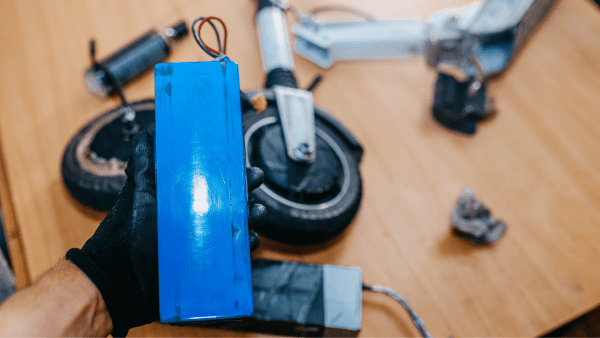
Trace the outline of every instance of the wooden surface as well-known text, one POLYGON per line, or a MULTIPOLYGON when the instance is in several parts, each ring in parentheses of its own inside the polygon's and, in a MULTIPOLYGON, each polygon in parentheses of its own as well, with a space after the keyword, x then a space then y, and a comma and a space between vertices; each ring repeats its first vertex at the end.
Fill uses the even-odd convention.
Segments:
MULTIPOLYGON (((463 137, 441 128, 429 115, 435 74, 420 61, 339 64, 324 73, 324 80, 314 93, 316 102, 341 120, 365 146, 365 156, 361 167, 364 183, 364 198, 358 216, 339 240, 318 247, 294 248, 264 241, 256 256, 315 263, 326 263, 362 267, 365 282, 393 287, 408 299, 434 336, 529 336, 543 334, 600 304, 600 153, 600 93, 600 12, 587 0, 561 0, 507 73, 492 83, 490 93, 496 100, 499 113, 494 120, 482 124, 474 137, 463 137), (450 233, 449 215, 459 193, 464 186, 470 186, 495 215, 509 224, 506 236, 494 247, 475 247, 450 233)), ((117 105, 117 99, 101 100, 91 95, 85 86, 82 73, 89 64, 87 41, 95 36, 100 58, 156 25, 168 25, 183 17, 189 22, 197 16, 218 15, 230 26, 229 56, 240 64, 241 89, 261 88, 264 80, 254 24, 254 3, 249 0, 222 1, 164 0, 58 1, 4 0, 0 5, 0 136, 2 163, 0 195, 19 285, 24 286, 54 264, 69 248, 82 246, 105 214, 82 207, 66 191, 60 179, 60 162, 63 150, 75 132, 96 115, 117 105)), ((362 336, 401 336, 418 334, 400 306, 384 296, 364 294, 362 336)), ((457 0, 374 0, 347 2, 382 17, 427 16, 440 9, 471 3, 457 0)), ((132 331, 132 335, 231 335, 240 333, 153 324, 132 331)), ((171 62, 209 60, 189 37, 173 51, 171 62)), ((131 101, 153 96, 153 76, 148 75, 128 86, 125 93, 131 101)), ((296 74, 303 87, 321 70, 296 55, 296 74)), ((291 2, 303 11, 330 1, 299 0, 291 2)))

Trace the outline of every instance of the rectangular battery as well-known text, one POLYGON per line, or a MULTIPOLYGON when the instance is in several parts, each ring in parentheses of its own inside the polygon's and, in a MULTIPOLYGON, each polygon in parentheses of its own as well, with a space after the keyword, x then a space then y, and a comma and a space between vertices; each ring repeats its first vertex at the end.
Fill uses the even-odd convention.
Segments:
POLYGON ((156 161, 158 228, 159 298, 160 318, 162 323, 181 323, 232 318, 251 315, 253 308, 247 216, 247 199, 244 148, 241 119, 239 76, 237 64, 226 59, 221 61, 185 63, 164 63, 155 65, 156 161))

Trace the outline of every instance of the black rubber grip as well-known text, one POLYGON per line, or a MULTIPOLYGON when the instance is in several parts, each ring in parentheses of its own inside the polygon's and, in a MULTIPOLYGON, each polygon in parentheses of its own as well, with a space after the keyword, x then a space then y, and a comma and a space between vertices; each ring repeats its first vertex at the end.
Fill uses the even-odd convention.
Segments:
POLYGON ((174 29, 175 33, 174 37, 173 35, 173 40, 178 41, 184 37, 188 34, 188 29, 186 25, 185 21, 182 21, 172 27, 174 29))
POLYGON ((268 73, 266 81, 265 88, 270 88, 275 85, 278 85, 287 87, 298 88, 297 81, 292 71, 288 69, 278 68, 272 70, 268 73))
POLYGON ((257 3, 258 3, 257 12, 267 7, 273 7, 275 6, 272 2, 271 0, 258 0, 257 3))

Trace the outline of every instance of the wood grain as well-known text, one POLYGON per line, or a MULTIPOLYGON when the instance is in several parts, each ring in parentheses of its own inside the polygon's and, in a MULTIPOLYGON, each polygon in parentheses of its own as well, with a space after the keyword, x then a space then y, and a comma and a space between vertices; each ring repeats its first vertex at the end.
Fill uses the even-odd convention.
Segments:
MULTIPOLYGON (((296 73, 300 84, 305 87, 317 73, 325 73, 324 80, 314 93, 316 102, 342 121, 363 144, 366 153, 361 167, 364 183, 364 200, 354 223, 336 240, 317 247, 295 248, 264 240, 256 256, 323 264, 336 264, 362 267, 365 282, 393 287, 406 297, 434 336, 532 336, 547 332, 600 304, 600 245, 600 120, 597 111, 600 101, 600 67, 596 61, 600 50, 600 14, 594 4, 586 0, 561 0, 506 73, 489 85, 500 112, 496 118, 481 125, 475 137, 460 136, 444 129, 431 118, 430 107, 435 74, 421 60, 339 63, 326 72, 296 55, 296 73), (462 187, 471 186, 496 217, 505 220, 509 227, 506 236, 494 247, 476 247, 450 234, 449 214, 462 187)), ((168 25, 183 17, 189 22, 197 16, 218 15, 229 24, 229 56, 239 64, 242 90, 262 87, 264 79, 254 25, 254 3, 249 0, 222 1, 162 0, 60 1, 4 0, 0 14, 0 140, 14 218, 6 225, 18 228, 24 261, 20 268, 33 280, 55 263, 71 247, 83 245, 104 215, 82 207, 63 188, 59 168, 62 151, 75 132, 94 116, 117 105, 116 99, 102 101, 92 96, 83 85, 83 71, 88 65, 87 42, 96 37, 100 58, 156 25, 168 25)), ((365 294, 362 336, 405 336, 418 334, 399 305, 380 295, 365 294)), ((382 17, 425 16, 441 9, 467 4, 473 1, 445 0, 375 0, 347 2, 382 17)), ((240 335, 233 332, 152 324, 132 331, 135 336, 240 335)), ((209 60, 188 36, 169 59, 173 62, 209 60)), ((153 96, 153 78, 149 75, 127 86, 126 95, 132 100, 153 96)), ((333 1, 301 0, 291 2, 302 10, 333 1)), ((7 192, 0 196, 4 208, 7 192)))

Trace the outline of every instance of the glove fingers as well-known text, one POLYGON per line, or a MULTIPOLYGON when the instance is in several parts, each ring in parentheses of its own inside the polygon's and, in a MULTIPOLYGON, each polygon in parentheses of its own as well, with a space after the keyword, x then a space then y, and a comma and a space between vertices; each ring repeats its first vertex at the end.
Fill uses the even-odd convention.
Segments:
POLYGON ((135 167, 134 173, 135 189, 133 201, 133 208, 130 252, 132 259, 135 263, 134 271, 143 294, 148 318, 158 319, 158 300, 156 296, 158 292, 158 253, 157 215, 154 150, 154 140, 147 132, 143 131, 134 136, 132 154, 135 167))
POLYGON ((262 170, 260 168, 256 167, 248 167, 250 168, 246 168, 247 179, 248 185, 248 192, 249 192, 257 188, 263 183, 264 179, 264 174, 262 170))
POLYGON ((134 178, 136 183, 136 187, 135 189, 136 193, 148 194, 155 199, 156 197, 155 169, 154 154, 154 140, 145 130, 135 135, 133 142, 133 161, 135 164, 134 178))
POLYGON ((249 211, 248 224, 249 230, 255 230, 259 228, 264 222, 266 220, 267 212, 266 208, 261 204, 254 204, 249 211))
POLYGON ((250 250, 251 252, 257 249, 260 243, 260 238, 258 234, 254 232, 250 232, 249 234, 249 238, 250 250))

